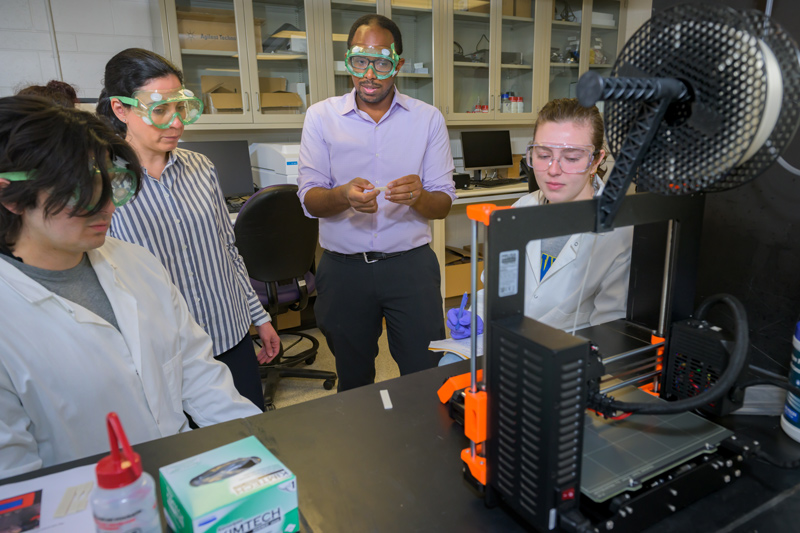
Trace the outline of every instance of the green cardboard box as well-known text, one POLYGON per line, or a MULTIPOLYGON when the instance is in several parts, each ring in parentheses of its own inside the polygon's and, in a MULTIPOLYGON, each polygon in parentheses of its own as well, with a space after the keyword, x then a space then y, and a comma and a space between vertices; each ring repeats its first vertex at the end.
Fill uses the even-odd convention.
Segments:
POLYGON ((299 520, 296 478, 256 437, 252 436, 161 468, 159 472, 162 500, 168 523, 175 532, 212 533, 290 533, 299 531, 299 520))

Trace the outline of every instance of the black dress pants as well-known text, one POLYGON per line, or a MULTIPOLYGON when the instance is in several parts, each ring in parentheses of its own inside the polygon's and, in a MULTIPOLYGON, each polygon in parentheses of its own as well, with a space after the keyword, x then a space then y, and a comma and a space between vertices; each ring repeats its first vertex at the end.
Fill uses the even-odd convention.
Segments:
POLYGON ((248 332, 239 343, 225 352, 215 357, 215 359, 225 364, 229 369, 232 375, 235 387, 240 394, 255 404, 259 409, 264 410, 264 400, 262 384, 260 378, 259 365, 252 340, 248 332))
POLYGON ((367 263, 362 256, 347 256, 325 251, 317 269, 316 280, 318 294, 315 303, 316 320, 335 358, 338 377, 338 390, 342 391, 373 383, 375 378, 375 359, 378 354, 378 340, 382 332, 382 318, 386 320, 388 343, 391 354, 403 375, 437 366, 440 354, 428 350, 429 341, 445 338, 439 262, 429 246, 425 245, 398 256, 367 263))

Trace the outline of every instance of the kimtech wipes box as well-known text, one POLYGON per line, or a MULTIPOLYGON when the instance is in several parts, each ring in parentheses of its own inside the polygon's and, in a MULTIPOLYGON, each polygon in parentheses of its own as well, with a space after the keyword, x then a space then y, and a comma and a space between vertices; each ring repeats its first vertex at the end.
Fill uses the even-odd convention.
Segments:
POLYGON ((257 533, 290 533, 299 531, 299 520, 296 478, 256 437, 252 436, 161 468, 159 474, 163 505, 169 526, 176 532, 257 533))

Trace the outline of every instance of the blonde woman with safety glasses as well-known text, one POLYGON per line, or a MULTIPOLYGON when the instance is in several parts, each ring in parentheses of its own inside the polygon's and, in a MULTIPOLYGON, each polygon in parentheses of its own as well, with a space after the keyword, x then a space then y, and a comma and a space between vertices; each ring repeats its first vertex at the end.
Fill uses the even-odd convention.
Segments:
MULTIPOLYGON (((530 241, 526 248, 525 301, 524 315, 567 332, 625 317, 633 231, 630 226, 602 234, 586 233, 530 241)), ((597 172, 607 156, 603 146, 604 131, 602 117, 596 107, 584 108, 574 99, 557 99, 546 104, 540 111, 534 127, 534 137, 526 151, 526 163, 532 168, 539 190, 520 198, 512 207, 524 207, 592 199, 602 191, 603 183, 597 172)), ((450 309, 447 325, 455 339, 469 334, 469 312, 458 313, 450 309)), ((483 316, 483 290, 479 290, 476 306, 483 316)), ((456 355, 444 355, 440 365, 458 361, 456 355)))
MULTIPOLYGON (((631 253, 632 227, 625 227, 604 234, 584 233, 531 241, 526 247, 525 315, 554 327, 569 331, 625 317, 631 253)), ((584 108, 574 99, 557 99, 546 104, 540 111, 534 127, 534 137, 526 152, 527 164, 532 168, 539 189, 517 201, 515 207, 588 200, 600 193, 604 184, 598 175, 598 168, 605 161, 606 152, 603 147, 604 128, 601 115, 596 107, 584 108)))
POLYGON ((164 265, 187 302, 194 318, 213 340, 215 357, 229 366, 238 391, 263 410, 264 404, 258 364, 271 361, 279 352, 279 339, 250 283, 247 271, 235 245, 235 239, 215 167, 205 156, 178 147, 185 125, 195 122, 203 113, 203 104, 183 83, 182 72, 162 56, 143 49, 128 49, 117 54, 106 64, 103 90, 96 111, 110 120, 118 133, 134 148, 143 167, 142 190, 134 201, 116 211, 108 235, 147 247, 164 265), (264 347, 257 356, 248 332, 251 324, 256 326, 264 347))

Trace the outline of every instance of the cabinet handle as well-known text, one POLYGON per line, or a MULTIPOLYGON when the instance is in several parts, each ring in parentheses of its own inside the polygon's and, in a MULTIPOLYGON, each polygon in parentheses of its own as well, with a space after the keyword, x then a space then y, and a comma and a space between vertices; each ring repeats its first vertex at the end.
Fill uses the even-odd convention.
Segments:
POLYGON ((246 111, 248 112, 250 111, 250 107, 249 94, 248 92, 245 92, 246 111))
POLYGON ((490 103, 491 101, 490 110, 494 111, 494 95, 491 95, 490 103))

